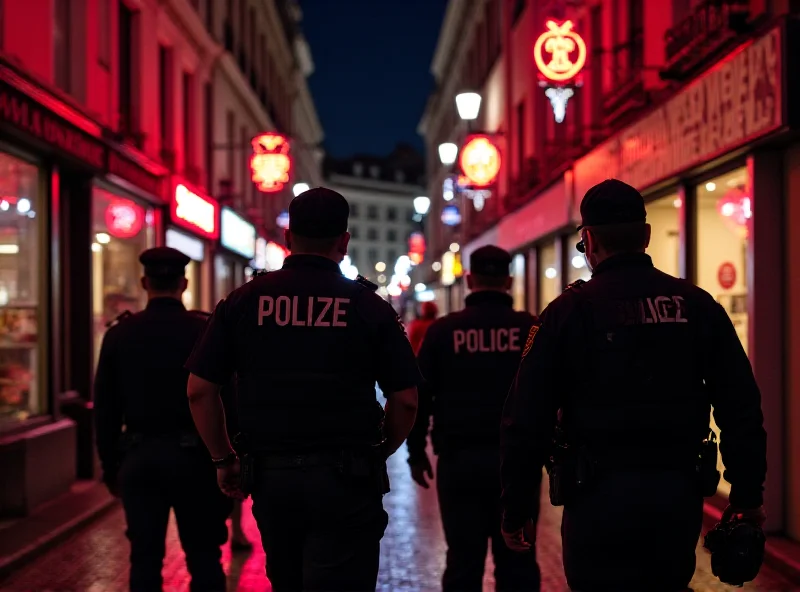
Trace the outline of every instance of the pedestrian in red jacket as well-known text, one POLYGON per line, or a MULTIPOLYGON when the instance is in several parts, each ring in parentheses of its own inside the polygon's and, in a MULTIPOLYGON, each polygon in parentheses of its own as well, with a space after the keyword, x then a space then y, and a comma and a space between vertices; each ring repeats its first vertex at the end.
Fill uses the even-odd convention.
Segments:
POLYGON ((421 308, 421 316, 411 322, 408 329, 408 336, 415 355, 418 353, 423 341, 429 326, 436 320, 438 313, 438 308, 434 302, 423 302, 421 308))

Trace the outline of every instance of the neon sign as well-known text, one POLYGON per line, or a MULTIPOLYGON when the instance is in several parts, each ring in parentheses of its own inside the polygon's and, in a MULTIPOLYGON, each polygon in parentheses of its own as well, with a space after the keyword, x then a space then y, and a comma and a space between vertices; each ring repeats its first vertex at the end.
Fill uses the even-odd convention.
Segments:
POLYGON ((582 38, 573 29, 573 24, 570 19, 560 25, 549 19, 546 24, 548 30, 540 35, 534 46, 534 60, 540 73, 545 78, 550 81, 562 83, 572 80, 577 76, 585 65, 587 54, 586 46, 582 38), (546 62, 545 53, 550 55, 550 59, 546 62), (578 52, 575 56, 571 57, 574 52, 578 52))
POLYGON ((217 239, 219 235, 219 228, 217 220, 219 206, 214 200, 200 196, 188 189, 185 185, 179 184, 175 189, 171 209, 171 216, 174 222, 200 235, 210 239, 217 239))
POLYGON ((461 150, 459 162, 462 171, 471 186, 481 188, 489 186, 496 180, 500 170, 501 160, 499 150, 489 137, 484 135, 474 135, 469 137, 461 150))
POLYGON ((142 208, 130 201, 121 199, 116 199, 107 206, 105 212, 105 221, 109 234, 120 239, 127 239, 136 236, 142 228, 143 224, 143 213, 142 208))
POLYGON ((255 255, 256 231, 255 227, 229 208, 223 207, 221 213, 220 231, 221 231, 220 241, 223 247, 239 254, 248 259, 252 259, 255 255))
POLYGON ((263 133, 252 139, 253 154, 250 160, 251 178, 260 192, 271 193, 281 191, 289 180, 289 176, 292 166, 292 160, 289 154, 290 146, 288 139, 282 135, 275 133, 263 133))

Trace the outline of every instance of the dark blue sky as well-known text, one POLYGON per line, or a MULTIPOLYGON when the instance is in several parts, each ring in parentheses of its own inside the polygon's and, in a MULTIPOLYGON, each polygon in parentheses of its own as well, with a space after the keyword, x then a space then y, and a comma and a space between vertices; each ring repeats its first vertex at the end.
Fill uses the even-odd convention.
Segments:
POLYGON ((325 134, 325 147, 329 155, 343 157, 356 153, 383 155, 390 153, 397 142, 407 142, 422 150, 422 141, 415 131, 433 86, 430 65, 447 2, 443 0, 300 0, 304 17, 302 27, 311 48, 316 70, 308 81, 325 134))

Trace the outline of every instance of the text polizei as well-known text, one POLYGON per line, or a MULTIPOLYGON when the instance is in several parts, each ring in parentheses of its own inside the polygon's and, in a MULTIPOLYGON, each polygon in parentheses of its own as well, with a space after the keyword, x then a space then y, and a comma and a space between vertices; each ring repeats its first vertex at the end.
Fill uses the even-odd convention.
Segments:
POLYGON ((333 327, 347 327, 346 313, 350 302, 350 298, 283 296, 261 296, 259 300, 258 325, 262 326, 268 318, 273 318, 276 325, 281 326, 333 327))
POLYGON ((454 352, 458 354, 465 350, 469 353, 486 353, 516 351, 521 351, 519 334, 521 330, 517 327, 512 328, 503 328, 455 330, 453 334, 454 352))

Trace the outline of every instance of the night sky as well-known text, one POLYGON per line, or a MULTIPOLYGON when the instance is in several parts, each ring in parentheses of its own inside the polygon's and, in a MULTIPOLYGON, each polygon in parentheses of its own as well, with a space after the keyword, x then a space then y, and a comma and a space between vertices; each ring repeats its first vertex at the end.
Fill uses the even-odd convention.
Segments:
POLYGON ((422 140, 416 131, 428 97, 434 86, 430 65, 448 0, 300 0, 303 16, 302 28, 310 46, 316 70, 309 79, 310 88, 325 134, 324 146, 329 155, 341 158, 360 152, 380 156, 389 154, 398 142, 410 143, 421 151, 423 147, 422 140))

